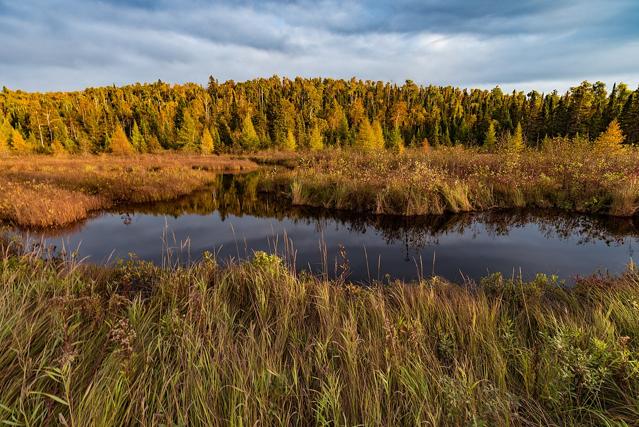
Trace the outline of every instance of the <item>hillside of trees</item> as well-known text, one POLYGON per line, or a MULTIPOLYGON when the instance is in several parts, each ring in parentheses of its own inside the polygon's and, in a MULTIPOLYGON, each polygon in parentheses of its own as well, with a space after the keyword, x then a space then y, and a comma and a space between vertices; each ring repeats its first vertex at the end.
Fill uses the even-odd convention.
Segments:
POLYGON ((609 91, 604 84, 584 82, 565 93, 514 92, 506 94, 498 87, 491 90, 463 89, 451 87, 419 86, 410 81, 402 85, 370 81, 297 78, 293 80, 274 77, 239 83, 229 81, 221 83, 211 77, 207 88, 195 84, 171 85, 162 82, 115 87, 90 88, 79 92, 49 93, 28 93, 4 88, 0 95, 0 151, 53 153, 104 152, 122 153, 155 152, 167 149, 209 153, 275 148, 289 150, 355 145, 364 148, 396 148, 427 143, 431 146, 462 144, 466 146, 490 145, 511 134, 528 146, 537 146, 546 138, 565 136, 595 139, 614 121, 619 124, 627 144, 639 144, 639 88, 633 91, 624 84, 616 84, 609 91))

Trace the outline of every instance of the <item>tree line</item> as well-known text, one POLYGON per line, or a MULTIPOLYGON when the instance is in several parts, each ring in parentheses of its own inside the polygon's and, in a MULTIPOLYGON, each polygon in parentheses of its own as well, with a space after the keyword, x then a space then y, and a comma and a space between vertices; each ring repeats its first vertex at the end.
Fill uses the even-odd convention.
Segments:
POLYGON ((238 83, 229 81, 221 83, 211 77, 206 87, 196 84, 171 85, 163 82, 94 88, 76 92, 30 93, 3 88, 0 94, 0 151, 55 153, 103 152, 126 153, 177 150, 208 153, 246 151, 271 148, 287 150, 318 149, 329 146, 353 146, 369 149, 401 149, 406 146, 440 145, 491 146, 502 140, 513 140, 517 145, 538 146, 552 137, 576 137, 595 140, 612 124, 618 128, 627 144, 639 144, 639 88, 633 91, 623 83, 615 84, 609 92, 605 84, 584 82, 562 94, 555 91, 545 94, 536 91, 504 93, 499 87, 489 90, 431 86, 419 86, 410 80, 401 85, 376 81, 291 78, 274 77, 238 83))

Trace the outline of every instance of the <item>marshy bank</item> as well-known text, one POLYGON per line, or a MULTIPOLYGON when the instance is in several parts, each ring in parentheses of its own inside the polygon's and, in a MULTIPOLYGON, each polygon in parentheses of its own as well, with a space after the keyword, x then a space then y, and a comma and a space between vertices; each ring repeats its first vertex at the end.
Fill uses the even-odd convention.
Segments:
POLYGON ((556 208, 572 212, 593 213, 627 217, 635 215, 639 208, 639 152, 633 147, 604 152, 591 144, 558 139, 546 148, 489 152, 459 147, 432 149, 427 152, 419 150, 407 150, 403 153, 391 153, 384 151, 325 150, 300 156, 295 167, 272 176, 271 191, 277 191, 291 199, 293 204, 350 210, 360 212, 409 216, 476 211, 498 208, 556 208))
POLYGON ((291 201, 294 205, 329 208, 365 213, 411 216, 488 210, 498 208, 556 208, 572 212, 631 217, 639 210, 639 159, 637 149, 629 146, 605 153, 590 144, 556 138, 551 145, 542 149, 506 150, 491 152, 459 147, 423 150, 413 149, 400 153, 346 149, 327 149, 317 152, 298 153, 270 151, 241 156, 207 156, 180 154, 138 155, 129 157, 107 156, 74 156, 60 158, 45 156, 0 157, 0 220, 27 227, 60 227, 85 218, 92 212, 132 203, 154 202, 172 199, 192 192, 211 182, 216 173, 251 171, 261 166, 265 171, 260 190, 291 201))
POLYGON ((250 171, 258 168, 255 163, 246 159, 227 156, 165 155, 143 155, 123 157, 113 156, 79 156, 58 158, 49 156, 0 157, 0 221, 7 221, 19 226, 30 227, 59 227, 85 219, 93 212, 110 208, 120 204, 162 201, 188 194, 214 180, 218 173, 250 171))
POLYGON ((221 266, 211 256, 189 267, 162 268, 143 262, 129 262, 106 268, 53 259, 44 262, 38 254, 23 253, 16 243, 0 250, 0 404, 0 420, 17 425, 111 425, 115 424, 246 425, 634 425, 639 417, 639 274, 632 268, 618 277, 592 277, 579 280, 572 288, 565 288, 543 274, 530 282, 507 280, 497 274, 459 287, 436 277, 411 284, 396 282, 386 286, 354 287, 343 282, 295 275, 280 258, 260 252, 250 261, 221 266))

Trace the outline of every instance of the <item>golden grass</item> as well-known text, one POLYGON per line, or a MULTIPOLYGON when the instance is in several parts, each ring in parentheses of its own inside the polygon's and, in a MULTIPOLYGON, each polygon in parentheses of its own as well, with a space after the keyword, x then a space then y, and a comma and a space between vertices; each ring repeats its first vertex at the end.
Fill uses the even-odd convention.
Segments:
POLYGON ((185 195, 214 180, 215 174, 222 172, 237 172, 255 169, 257 165, 250 160, 223 156, 142 155, 130 157, 100 156, 86 156, 61 158, 42 156, 12 157, 0 157, 0 221, 8 221, 23 227, 50 227, 66 225, 85 218, 93 211, 109 208, 120 203, 131 203, 161 201, 185 195))
POLYGON ((301 425, 557 426, 636 425, 639 412, 639 274, 631 267, 624 276, 583 278, 572 288, 565 288, 546 275, 526 283, 494 275, 477 284, 459 286, 434 278, 413 284, 396 283, 363 288, 306 276, 296 277, 278 257, 258 252, 251 262, 219 266, 211 256, 188 268, 164 269, 136 261, 112 267, 81 265, 54 259, 44 262, 36 255, 0 249, 0 420, 10 425, 301 425))
POLYGON ((393 215, 421 215, 484 210, 494 208, 558 208, 570 211, 608 214, 618 216, 634 216, 639 208, 639 150, 629 147, 614 153, 602 153, 589 146, 582 146, 559 140, 552 148, 541 150, 529 149, 519 153, 508 152, 486 153, 476 149, 442 148, 425 153, 421 150, 407 150, 403 155, 386 152, 361 152, 350 150, 326 150, 322 152, 304 154, 297 161, 296 166, 286 172, 269 176, 269 186, 287 194, 294 204, 393 215))

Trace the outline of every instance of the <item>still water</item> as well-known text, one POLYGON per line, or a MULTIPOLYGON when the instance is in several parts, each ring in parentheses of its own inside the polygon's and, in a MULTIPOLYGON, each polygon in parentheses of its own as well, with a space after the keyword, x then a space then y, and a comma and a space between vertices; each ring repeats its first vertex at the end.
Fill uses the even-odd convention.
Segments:
POLYGON ((96 263, 110 262, 134 252, 138 258, 159 263, 187 262, 198 259, 205 251, 213 252, 219 261, 250 257, 253 251, 261 250, 280 253, 299 271, 305 270, 317 274, 345 274, 351 281, 368 282, 374 279, 414 279, 435 274, 457 281, 467 278, 476 280, 490 273, 501 272, 508 276, 522 274, 524 278, 531 278, 538 272, 556 275, 569 282, 577 276, 601 272, 617 273, 624 270, 638 244, 639 224, 635 220, 580 215, 549 211, 494 211, 483 213, 407 218, 367 215, 294 207, 274 196, 265 197, 257 191, 259 174, 220 176, 216 185, 176 201, 128 207, 117 212, 105 212, 69 229, 44 232, 17 231, 35 241, 44 238, 48 245, 78 251, 79 256, 96 263))

